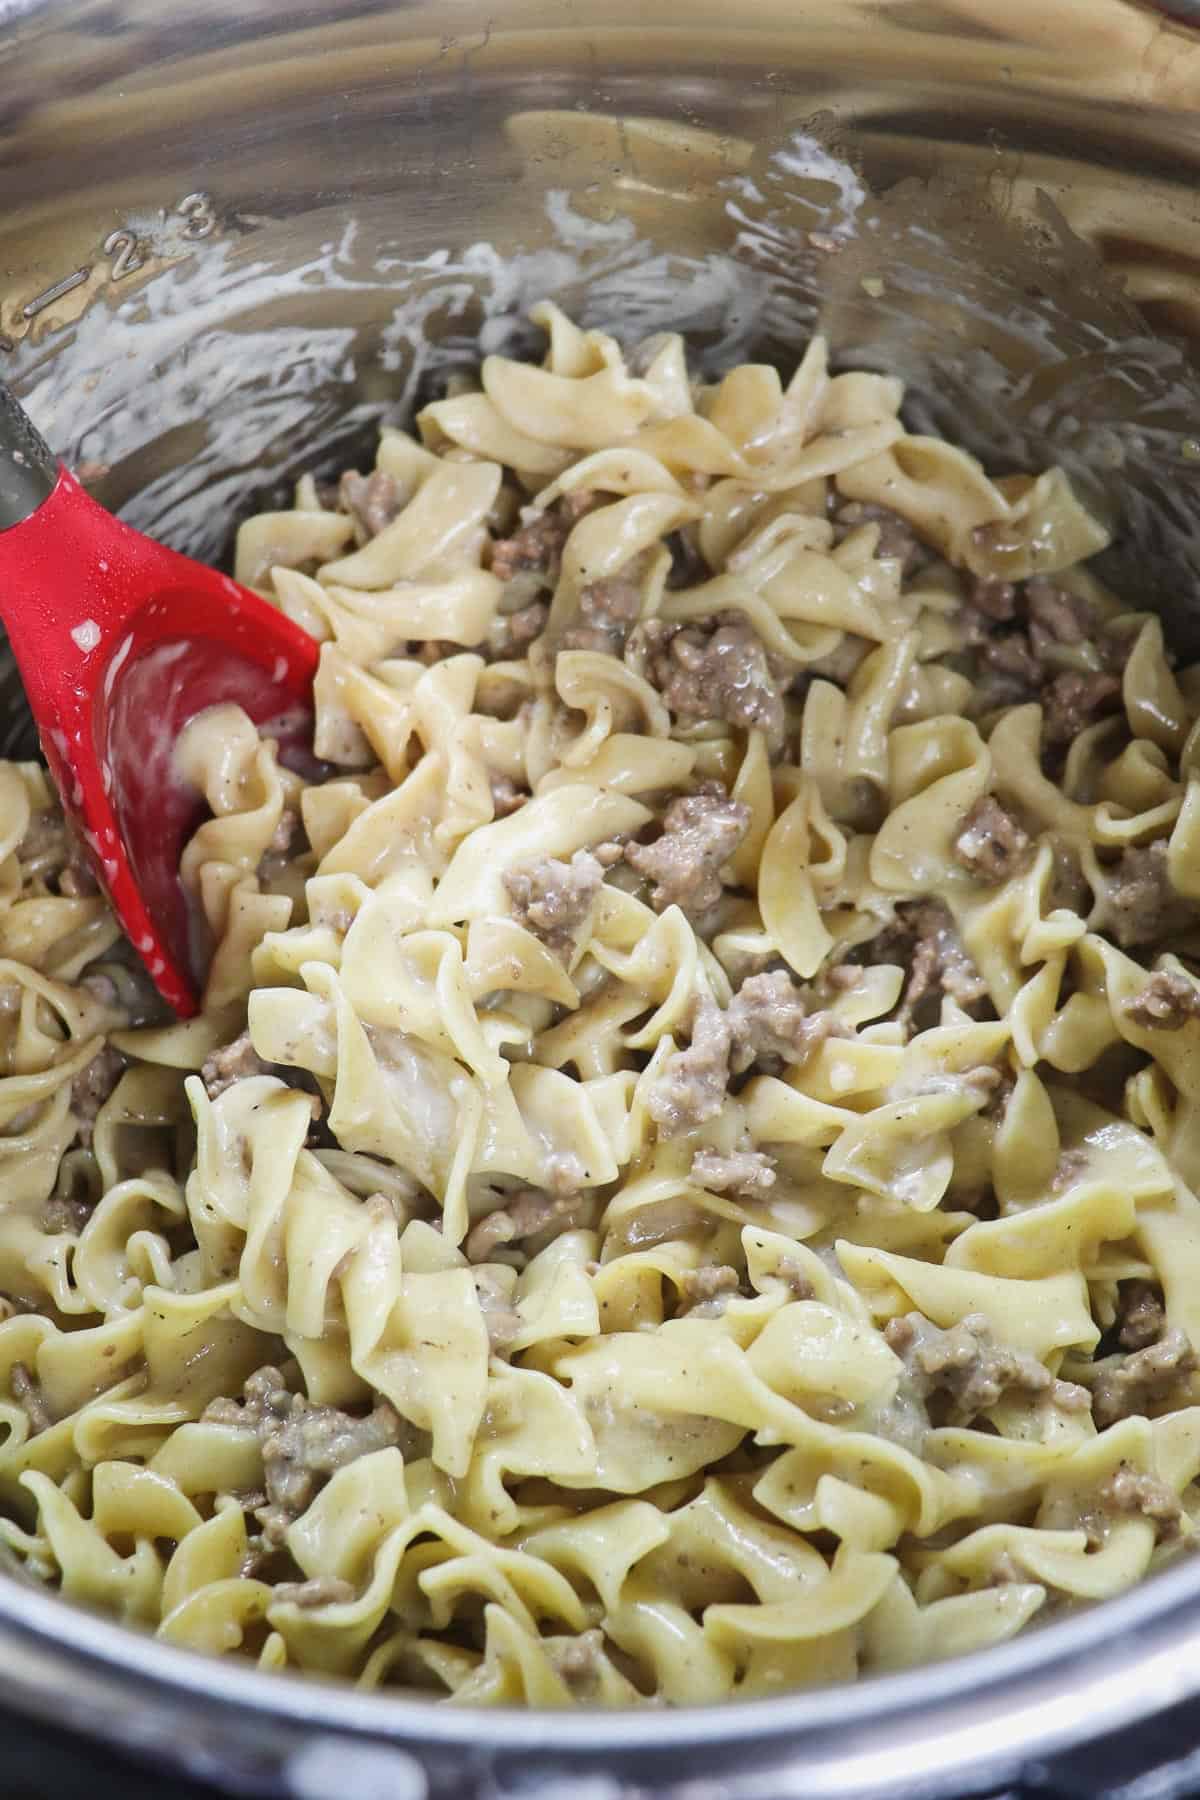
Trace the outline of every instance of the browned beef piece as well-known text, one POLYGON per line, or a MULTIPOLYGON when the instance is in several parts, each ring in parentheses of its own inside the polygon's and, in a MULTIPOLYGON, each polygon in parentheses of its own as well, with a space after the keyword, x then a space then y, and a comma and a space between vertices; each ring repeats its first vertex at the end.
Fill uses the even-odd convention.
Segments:
POLYGON ((529 645, 544 632, 549 613, 548 602, 534 600, 510 613, 498 613, 489 623, 485 645, 485 654, 489 661, 519 660, 526 654, 529 645))
POLYGON ((41 865, 43 869, 61 866, 66 857, 66 822, 59 807, 51 806, 31 814, 29 823, 17 848, 18 858, 26 865, 41 865))
POLYGON ((351 1583, 341 1578, 326 1576, 318 1576, 303 1581, 276 1583, 272 1590, 272 1603, 292 1604, 306 1610, 328 1605, 348 1603, 356 1597, 356 1590, 351 1583))
POLYGON ((931 555, 907 520, 887 507, 876 503, 849 500, 837 508, 833 515, 835 543, 839 543, 851 532, 868 523, 879 525, 879 539, 876 552, 878 557, 899 560, 904 578, 910 576, 931 560, 931 555))
POLYGON ((806 664, 801 672, 792 679, 789 691, 798 697, 805 694, 812 680, 818 678, 828 681, 845 690, 867 655, 876 647, 870 641, 853 633, 843 632, 833 650, 825 655, 806 664))
POLYGON ((696 541, 694 527, 685 527, 667 537, 666 542, 672 556, 672 566, 665 583, 670 590, 678 590, 699 584, 709 578, 710 572, 696 541))
POLYGON ((1196 1368, 1196 1359, 1185 1333, 1172 1327, 1159 1340, 1128 1356, 1107 1361, 1100 1366, 1093 1387, 1093 1412, 1097 1425, 1102 1429, 1122 1418, 1142 1413, 1172 1395, 1196 1368))
POLYGON ((981 649, 980 661, 985 669, 1010 680, 1015 687, 1033 695, 1039 688, 1044 678, 1044 670, 1041 662, 1034 652, 1028 637, 1023 631, 987 635, 981 649))
POLYGON ((100 891, 90 859, 77 834, 56 805, 32 814, 23 838, 17 848, 17 854, 26 872, 67 898, 92 897, 100 891))
POLYGON ((769 1191, 775 1184, 777 1178, 774 1158, 752 1149, 741 1149, 725 1154, 705 1148, 694 1155, 690 1170, 690 1179, 698 1185, 713 1193, 739 1193, 755 1195, 769 1191))
POLYGON ((1156 942, 1196 922, 1196 910, 1171 885, 1168 870, 1166 837, 1143 847, 1137 846, 1126 849, 1115 866, 1114 880, 1109 892, 1109 929, 1122 949, 1156 942))
POLYGON ((204 1060, 200 1076, 210 1099, 215 1099, 238 1081, 251 1076, 275 1073, 273 1066, 260 1058, 254 1050, 249 1033, 245 1032, 230 1044, 216 1049, 204 1060))
POLYGON ((648 1109, 662 1137, 676 1136, 693 1129, 718 1115, 724 1103, 729 1077, 730 1032, 723 1013, 710 998, 702 997, 695 1009, 689 1047, 669 1055, 649 1096, 648 1109))
POLYGON ((719 903, 723 891, 720 873, 743 839, 750 822, 749 807, 730 798, 719 782, 704 783, 695 793, 675 798, 664 815, 662 836, 649 845, 630 843, 625 850, 625 860, 636 872, 652 883, 651 903, 659 912, 676 903, 693 921, 703 921, 719 903))
POLYGON ((1121 1288, 1118 1316, 1118 1338, 1122 1346, 1129 1350, 1140 1350, 1157 1341, 1163 1336, 1167 1326, 1167 1317, 1160 1290, 1153 1283, 1138 1280, 1126 1284, 1121 1288))
POLYGON ((737 1074, 756 1064, 767 1072, 784 1064, 804 1064, 831 1035, 840 1035, 842 1030, 835 1016, 827 1010, 809 1014, 804 995, 784 970, 750 976, 742 983, 725 1016, 732 1035, 731 1068, 737 1074))
POLYGON ((519 1334, 523 1325, 520 1315, 513 1306, 508 1291, 498 1279, 486 1270, 476 1269, 473 1276, 491 1352, 500 1355, 505 1353, 519 1334))
POLYGON ((469 1262, 478 1263, 490 1260, 497 1249, 544 1236, 547 1241, 581 1225, 591 1216, 595 1198, 589 1191, 567 1191, 554 1194, 540 1187, 519 1188, 505 1197, 504 1204, 479 1219, 467 1235, 463 1248, 469 1262))
POLYGON ((491 570, 500 580, 508 581, 518 574, 540 575, 546 586, 553 586, 557 580, 563 548, 576 522, 598 503, 600 496, 587 489, 563 495, 546 511, 530 515, 510 538, 497 540, 492 545, 491 570))
POLYGON ((70 1107, 76 1123, 78 1141, 85 1146, 91 1144, 95 1121, 99 1111, 112 1094, 125 1068, 125 1058, 107 1043, 75 1078, 72 1084, 70 1107))
POLYGON ((681 1275, 679 1283, 679 1303, 677 1316, 718 1316, 724 1311, 729 1299, 740 1290, 740 1276, 732 1266, 709 1264, 681 1275))
POLYGON ((599 1628, 591 1628, 566 1641, 547 1647, 547 1652, 554 1667, 563 1681, 578 1698, 584 1698, 595 1689, 599 1680, 604 1650, 604 1634, 599 1628))
POLYGON ((1055 1384, 1050 1371, 1032 1356, 995 1343, 988 1320, 983 1315, 971 1314, 959 1324, 943 1331, 918 1312, 890 1320, 884 1332, 886 1343, 902 1358, 920 1398, 945 1397, 948 1424, 965 1424, 996 1405, 1009 1392, 1037 1397, 1050 1394, 1055 1384))
POLYGON ((1091 891, 1081 869, 1078 847, 1071 841, 1052 834, 1049 840, 1052 856, 1051 874, 1046 896, 1047 906, 1051 909, 1064 909, 1075 912, 1088 911, 1091 905, 1091 891))
POLYGON ((68 822, 65 829, 66 860, 58 878, 58 890, 61 895, 72 898, 92 897, 100 892, 100 886, 90 857, 77 833, 68 822))
POLYGON ((266 850, 260 859, 256 873, 262 886, 269 886, 282 877, 289 863, 309 847, 299 811, 290 807, 284 807, 266 850))
POLYGON ((28 1418, 31 1434, 35 1435, 48 1429, 54 1422, 53 1416, 44 1398, 40 1384, 23 1362, 15 1362, 10 1370, 10 1384, 13 1397, 24 1410, 28 1418))
POLYGON ((1200 984, 1175 971, 1160 970, 1152 974, 1143 989, 1125 1004, 1125 1015, 1131 1022, 1145 1029, 1178 1030, 1191 1020, 1200 1017, 1200 984))
POLYGON ((1042 577, 1032 577, 1024 585, 1030 623, 1030 640, 1036 654, 1043 655, 1053 644, 1077 646, 1094 636, 1097 625, 1095 610, 1091 603, 1042 577))
POLYGON ((81 1196, 71 1195, 51 1195, 42 1205, 40 1216, 41 1230, 50 1235, 65 1233, 80 1235, 95 1210, 95 1202, 81 1196))
POLYGON ((800 1301, 814 1298, 814 1288, 809 1278, 795 1259, 784 1255, 776 1266, 775 1274, 790 1287, 795 1300, 800 1301))
POLYGON ((786 716, 783 695, 789 679, 776 677, 761 639, 743 618, 733 616, 708 630, 693 626, 677 628, 650 620, 631 661, 659 690, 671 714, 683 720, 720 720, 738 729, 763 731, 773 753, 783 745, 786 716))
POLYGON ((649 553, 644 553, 631 559, 614 574, 586 584, 579 594, 579 619, 563 633, 560 647, 565 650, 586 650, 619 657, 641 612, 645 574, 649 553))
POLYGON ((365 477, 354 471, 346 471, 340 478, 338 496, 340 508, 352 516, 361 539, 368 540, 378 535, 395 519, 399 510, 399 491, 394 478, 388 472, 377 470, 365 477))
POLYGON ((528 792, 520 787, 507 775, 491 772, 489 777, 494 813, 494 817, 498 819, 509 816, 525 804, 529 797, 528 792))
POLYGON ((1043 691, 1040 697, 1043 708, 1043 739, 1049 747, 1068 747, 1082 731, 1096 723, 1099 718, 1116 710, 1123 690, 1118 676, 1106 673, 1084 673, 1071 670, 1057 675, 1043 691))
POLYGON ((972 582, 968 595, 968 604, 988 620, 999 623, 1011 622, 1017 615, 1017 590, 1014 584, 994 577, 977 578, 972 582))
POLYGON ((986 984, 963 946, 949 911, 937 900, 902 902, 896 909, 895 922, 864 948, 863 959, 866 963, 897 962, 910 971, 901 1006, 901 1017, 908 1021, 921 1002, 945 992, 965 1008, 987 995, 986 984))
POLYGON ((1112 1476, 1100 1487, 1098 1496, 1103 1510, 1113 1514, 1124 1515, 1139 1514, 1154 1523, 1159 1541, 1171 1541, 1179 1535, 1183 1511, 1178 1495, 1157 1475, 1135 1470, 1122 1463, 1112 1476))
POLYGON ((1031 848, 1031 840, 1015 818, 989 793, 979 798, 965 816, 954 846, 955 856, 959 863, 980 880, 997 883, 1008 879, 1026 859, 1031 848))
POLYGON ((905 1003, 910 1009, 923 993, 936 986, 965 1007, 987 994, 986 984, 962 945, 955 925, 948 911, 937 902, 920 902, 911 917, 917 940, 914 963, 905 1003))
POLYGON ((604 869, 589 850, 578 850, 569 863, 549 856, 505 872, 503 879, 518 923, 541 939, 561 959, 567 961, 574 950, 576 933, 589 916, 604 879, 604 869))
POLYGON ((291 1523, 303 1514, 329 1475, 365 1454, 394 1445, 410 1450, 417 1436, 387 1401, 378 1401, 368 1416, 356 1417, 336 1407, 311 1403, 306 1397, 289 1391, 279 1370, 266 1365, 246 1379, 242 1402, 222 1397, 208 1404, 201 1421, 235 1426, 254 1433, 259 1440, 264 1468, 266 1503, 256 1512, 267 1544, 279 1545, 291 1523))

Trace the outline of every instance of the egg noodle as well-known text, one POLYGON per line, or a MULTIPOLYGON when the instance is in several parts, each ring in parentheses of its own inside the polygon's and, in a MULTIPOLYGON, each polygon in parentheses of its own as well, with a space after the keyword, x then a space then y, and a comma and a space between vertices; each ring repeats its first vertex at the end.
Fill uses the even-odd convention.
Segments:
POLYGON ((0 1396, 2 1537, 10 1570, 190 1648, 489 1704, 696 1703, 848 1679, 1000 1642, 1039 1616, 1118 1593, 1191 1541, 1200 1440, 1192 1345, 1200 1341, 1200 668, 1175 673, 1156 617, 1126 610, 1082 566, 1107 540, 1058 472, 993 478, 951 444, 905 433, 897 380, 829 369, 817 338, 789 382, 749 364, 703 386, 672 335, 630 350, 542 305, 543 365, 490 356, 332 491, 304 477, 294 506, 242 526, 236 571, 320 640, 314 780, 291 771, 236 707, 201 714, 177 754, 210 808, 181 869, 216 945, 200 1017, 168 1024, 76 857, 40 768, 0 764, 0 1396))

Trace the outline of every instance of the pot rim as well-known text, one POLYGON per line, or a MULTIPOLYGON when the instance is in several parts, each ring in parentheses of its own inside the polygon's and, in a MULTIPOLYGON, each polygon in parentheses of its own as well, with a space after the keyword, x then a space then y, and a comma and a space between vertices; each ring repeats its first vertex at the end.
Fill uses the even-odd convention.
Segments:
POLYGON ((0 1581, 0 1665, 6 1678, 6 1700, 62 1722, 65 1704, 78 1726, 128 1745, 130 1696, 178 1732, 180 1704, 197 1710, 196 1725, 219 1723, 227 1741, 266 1724, 419 1750, 500 1754, 537 1747, 576 1767, 592 1759, 702 1751, 717 1761, 735 1750, 744 1766, 738 1793, 750 1797, 760 1784, 744 1760, 750 1750, 771 1767, 771 1795, 787 1794, 787 1773, 802 1774, 804 1795, 878 1795, 920 1780, 923 1792, 951 1791, 971 1777, 1005 1778, 1003 1772, 1146 1718, 1200 1691, 1200 1562, 1199 1558, 1182 1562, 1119 1596, 992 1649, 853 1684, 722 1705, 673 1710, 548 1712, 529 1708, 457 1709, 417 1695, 362 1691, 285 1672, 272 1673, 167 1644, 44 1592, 0 1581))

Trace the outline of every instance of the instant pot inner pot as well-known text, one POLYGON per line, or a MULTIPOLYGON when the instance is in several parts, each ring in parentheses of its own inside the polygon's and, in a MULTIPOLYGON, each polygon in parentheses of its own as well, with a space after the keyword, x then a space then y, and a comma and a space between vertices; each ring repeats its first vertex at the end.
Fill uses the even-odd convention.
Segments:
MULTIPOLYGON (((185 59, 158 33, 159 63, 127 71, 107 13, 48 5, 31 18, 76 17, 77 68, 60 57, 46 78, 76 91, 9 124, 23 161, 0 224, 0 365, 49 439, 129 520, 202 557, 221 557, 240 518, 283 493, 298 473, 365 459, 378 420, 405 421, 451 370, 489 349, 535 348, 526 310, 547 294, 580 320, 632 339, 656 329, 681 329, 713 370, 753 357, 789 368, 814 327, 827 332, 836 361, 898 372, 909 385, 909 426, 945 431, 1002 472, 1060 462, 1118 530, 1106 573, 1141 602, 1171 608, 1176 641, 1200 647, 1185 596, 1196 587, 1200 404, 1183 333, 1200 327, 1200 134, 1188 119, 1047 92, 1047 59, 974 37, 947 41, 892 8, 874 31, 722 33, 582 26, 580 8, 563 8, 557 31, 503 30, 453 7, 454 33, 421 39, 422 7, 354 16, 236 46, 231 22, 178 23, 185 59)), ((27 56, 51 54, 31 25, 27 56)))
MULTIPOLYGON (((680 330, 711 371, 752 358, 791 368, 813 329, 828 333, 836 362, 899 373, 909 385, 909 424, 955 437, 1000 473, 1061 463, 1118 533, 1104 573, 1139 603, 1162 610, 1182 651, 1200 652, 1200 391, 1191 333, 1200 332, 1200 136, 1195 117, 1107 87, 1101 70, 1069 83, 1060 50, 1030 47, 961 19, 939 32, 935 7, 813 9, 819 28, 754 7, 738 30, 713 6, 652 27, 611 7, 510 8, 511 23, 463 6, 224 15, 36 3, 12 27, 0 135, 0 366, 49 440, 127 518, 185 551, 221 559, 241 518, 283 496, 298 474, 366 463, 379 421, 400 422, 480 350, 537 348, 525 314, 542 297, 630 342, 654 330, 680 330)), ((5 754, 31 752, 33 742, 12 675, 0 687, 5 754)), ((1190 1582, 1187 1564, 1155 1585, 1190 1582)))

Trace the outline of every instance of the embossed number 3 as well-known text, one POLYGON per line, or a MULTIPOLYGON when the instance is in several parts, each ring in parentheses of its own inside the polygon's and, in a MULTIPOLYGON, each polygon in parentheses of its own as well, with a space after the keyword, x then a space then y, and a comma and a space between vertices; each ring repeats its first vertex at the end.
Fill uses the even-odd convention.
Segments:
POLYGON ((203 238, 210 234, 216 226, 216 219, 211 198, 206 192, 195 192, 186 196, 176 207, 177 213, 185 217, 187 222, 183 228, 183 236, 192 239, 203 238))

